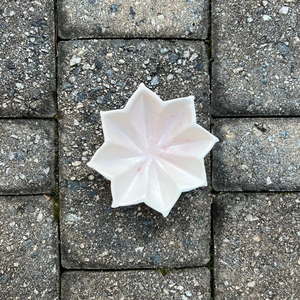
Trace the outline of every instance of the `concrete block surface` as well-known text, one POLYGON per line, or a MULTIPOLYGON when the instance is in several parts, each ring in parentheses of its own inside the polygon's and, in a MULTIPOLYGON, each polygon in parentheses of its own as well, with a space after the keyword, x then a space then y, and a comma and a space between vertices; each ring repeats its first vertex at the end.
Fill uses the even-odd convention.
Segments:
POLYGON ((54 191, 55 180, 54 176, 55 160, 55 122, 51 120, 35 120, 23 119, 13 120, 1 119, 0 124, 0 195, 36 194, 51 193, 54 191))
POLYGON ((98 0, 81 1, 79 0, 58 0, 58 33, 61 38, 65 39, 88 38, 172 38, 199 39, 206 39, 208 34, 208 28, 209 4, 208 0, 192 1, 183 1, 179 0, 171 1, 157 1, 153 0, 139 1, 128 0, 123 2, 110 0, 106 1, 98 0))
POLYGON ((204 45, 200 42, 178 41, 112 40, 64 42, 60 44, 59 71, 59 107, 62 117, 60 121, 60 180, 62 263, 65 268, 106 269, 123 269, 127 268, 201 266, 209 261, 210 222, 210 195, 207 188, 200 189, 184 194, 166 219, 160 214, 142 204, 134 206, 112 209, 111 202, 110 182, 85 165, 103 142, 100 115, 100 110, 121 109, 142 81, 165 100, 194 94, 198 123, 209 129, 209 88, 208 65, 204 45))
POLYGON ((54 211, 52 198, 47 200, 44 196, 1 197, 0 198, 0 249, 1 255, 0 262, 0 299, 14 300, 17 299, 44 299, 53 300, 58 299, 59 293, 59 275, 58 242, 58 227, 53 217, 54 211))
POLYGON ((290 118, 286 119, 274 118, 228 119, 214 119, 213 133, 221 140, 215 146, 213 150, 213 166, 212 170, 213 176, 213 188, 217 191, 300 191, 300 142, 299 138, 300 122, 300 118, 290 118))
POLYGON ((31 0, 19 1, 2 0, 0 12, 0 37, 1 41, 0 46, 0 88, 1 92, 0 99, 0 117, 51 117, 56 114, 55 54, 54 19, 54 1, 50 0, 30 1, 31 0))
POLYGON ((210 274, 207 268, 194 268, 177 271, 165 270, 145 271, 99 272, 67 272, 62 275, 62 300, 93 299, 112 299, 116 300, 125 299, 143 299, 147 300, 158 299, 162 299, 166 300, 171 299, 183 300, 194 299, 210 300, 210 274))
POLYGON ((280 299, 284 300, 293 299, 299 299, 300 291, 300 246, 299 242, 300 234, 300 193, 265 194, 249 193, 245 194, 239 193, 232 194, 228 193, 217 196, 214 206, 214 233, 215 255, 214 271, 215 279, 215 299, 246 299, 280 299))
POLYGON ((212 0, 212 56, 213 60, 212 67, 212 115, 217 116, 267 116, 300 115, 300 37, 299 33, 300 27, 299 19, 300 9, 299 2, 293 0, 289 1, 277 0, 262 1, 248 0, 242 2, 238 0, 212 0))

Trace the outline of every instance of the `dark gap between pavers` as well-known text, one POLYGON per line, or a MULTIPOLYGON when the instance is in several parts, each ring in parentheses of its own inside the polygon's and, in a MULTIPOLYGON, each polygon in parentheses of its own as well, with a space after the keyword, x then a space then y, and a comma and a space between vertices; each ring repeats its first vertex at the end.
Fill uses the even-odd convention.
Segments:
MULTIPOLYGON (((87 41, 60 42, 59 47, 59 109, 62 116, 59 121, 60 133, 60 183, 62 264, 65 269, 114 269, 198 266, 206 264, 209 260, 210 224, 210 187, 202 188, 183 194, 167 219, 144 205, 139 205, 114 209, 110 208, 111 202, 110 183, 85 165, 103 141, 99 111, 121 108, 137 88, 139 83, 144 82, 147 86, 166 100, 191 95, 195 95, 195 101, 198 123, 209 130, 209 80, 207 55, 204 43, 193 41, 137 40, 96 40, 87 41)), ((210 182, 209 156, 206 162, 208 181, 210 182)))
POLYGON ((212 0, 212 56, 214 60, 212 66, 212 112, 214 116, 276 115, 300 115, 300 24, 299 20, 300 6, 298 1, 279 1, 275 0, 263 1, 246 0, 242 2, 235 0, 212 0))
POLYGON ((171 0, 161 1, 147 0, 139 3, 133 0, 129 0, 121 2, 110 0, 105 1, 93 0, 86 1, 76 0, 57 0, 58 14, 58 35, 63 39, 94 38, 174 38, 197 39, 206 39, 209 19, 209 0, 191 1, 171 0))
POLYGON ((231 119, 214 119, 213 133, 221 140, 215 146, 213 150, 213 155, 212 184, 215 191, 300 191, 300 142, 299 138, 300 126, 300 118, 251 118, 231 119))
POLYGON ((0 248, 1 252, 0 265, 0 299, 47 299, 56 300, 59 296, 58 228, 54 218, 54 209, 52 200, 41 195, 35 196, 24 196, 12 197, 0 196, 0 248))
POLYGON ((211 296, 209 284, 210 280, 210 274, 207 268, 194 268, 175 271, 174 270, 140 271, 97 272, 84 272, 80 271, 72 272, 67 272, 62 275, 62 300, 66 300, 85 299, 94 297, 97 298, 106 298, 122 300, 129 299, 146 299, 144 300, 161 299, 165 300, 172 299, 184 300, 193 299, 211 300, 211 296))
POLYGON ((215 264, 215 300, 226 299, 299 299, 300 289, 300 193, 256 193, 248 194, 238 193, 234 194, 226 193, 218 196, 214 203, 214 216, 215 264))
POLYGON ((56 112, 56 106, 55 63, 54 30, 54 1, 50 0, 30 1, 31 0, 17 1, 1 0, 0 21, 0 34, 1 38, 0 49, 0 88, 1 92, 0 99, 0 117, 53 117, 56 112))

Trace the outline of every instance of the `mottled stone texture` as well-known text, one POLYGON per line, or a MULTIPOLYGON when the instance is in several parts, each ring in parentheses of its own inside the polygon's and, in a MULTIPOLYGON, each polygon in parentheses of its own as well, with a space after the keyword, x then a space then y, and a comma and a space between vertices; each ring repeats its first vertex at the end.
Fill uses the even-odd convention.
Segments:
POLYGON ((170 268, 189 266, 198 266, 206 264, 209 260, 210 224, 210 195, 206 192, 199 191, 188 193, 181 197, 167 218, 149 208, 143 204, 114 209, 110 207, 111 203, 110 184, 98 175, 90 171, 89 179, 85 178, 67 181, 67 186, 61 188, 61 237, 62 265, 66 268, 81 269, 120 269, 165 267, 170 268))
POLYGON ((166 220, 162 215, 143 205, 139 205, 114 209, 110 207, 112 201, 109 182, 93 170, 85 165, 103 142, 99 111, 122 108, 141 82, 145 82, 148 87, 165 99, 195 95, 195 100, 198 122, 209 129, 209 102, 208 97, 209 87, 208 66, 204 45, 200 42, 178 41, 174 42, 154 40, 149 41, 137 40, 103 40, 92 41, 61 42, 59 46, 59 107, 62 117, 60 121, 60 178, 62 263, 65 268, 86 268, 117 269, 161 266, 166 267, 199 266, 209 262, 210 218, 210 195, 207 189, 200 189, 184 194, 166 220))
POLYGON ((205 44, 203 42, 191 41, 137 40, 115 40, 72 41, 59 43, 59 97, 58 101, 60 111, 66 119, 68 125, 80 127, 84 117, 89 118, 88 123, 93 125, 99 117, 100 110, 108 110, 122 108, 141 82, 155 92, 164 100, 194 95, 197 116, 197 120, 204 128, 209 129, 209 85, 208 62, 205 44))
POLYGON ((295 0, 272 0, 266 1, 246 0, 242 2, 238 0, 212 0, 212 56, 214 60, 212 66, 212 113, 216 116, 222 116, 237 115, 241 116, 252 115, 256 116, 269 115, 300 115, 300 22, 299 18, 300 12, 299 2, 295 0))
POLYGON ((55 83, 55 56, 54 33, 54 0, 47 0, 33 1, 29 0, 17 1, 1 0, 0 15, 0 88, 1 92, 0 97, 0 117, 21 117, 26 116, 33 117, 49 117, 55 114, 55 83))
POLYGON ((254 119, 216 119, 213 132, 220 140, 215 146, 213 150, 213 188, 217 191, 300 191, 300 118, 276 119, 270 118, 266 119, 260 118, 254 119))
POLYGON ((209 300, 211 296, 210 289, 210 275, 208 269, 204 268, 197 268, 193 269, 188 269, 177 271, 167 271, 164 277, 160 271, 138 271, 116 272, 67 272, 62 275, 62 300, 95 299, 129 300, 138 299, 152 300, 155 299, 167 300, 171 299, 178 300, 198 299, 209 300))
POLYGON ((55 181, 54 174, 55 152, 55 122, 50 120, 12 120, 2 119, 0 123, 0 195, 34 194, 49 193, 53 192, 55 181))
POLYGON ((300 298, 300 194, 242 194, 223 194, 217 197, 214 209, 214 216, 215 272, 215 300, 226 299, 230 300, 243 299, 262 299, 295 300, 300 298))
POLYGON ((154 0, 135 1, 133 0, 122 1, 104 0, 91 0, 87 1, 75 0, 58 0, 58 32, 60 37, 65 39, 113 37, 122 38, 175 38, 206 39, 208 32, 208 0, 193 1, 175 0, 158 1, 154 0))
POLYGON ((25 299, 42 299, 53 300, 58 299, 59 263, 58 256, 57 232, 58 228, 53 219, 54 209, 52 199, 48 200, 43 196, 25 196, 21 197, 0 197, 0 251, 1 255, 0 262, 0 299, 10 300, 25 299))

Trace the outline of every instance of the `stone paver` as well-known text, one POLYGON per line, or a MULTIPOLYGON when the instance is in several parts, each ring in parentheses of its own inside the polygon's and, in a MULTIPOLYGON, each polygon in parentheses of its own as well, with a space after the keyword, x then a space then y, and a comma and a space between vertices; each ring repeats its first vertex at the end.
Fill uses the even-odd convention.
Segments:
POLYGON ((208 10, 209 0, 191 1, 172 0, 162 1, 151 0, 139 1, 130 0, 121 2, 110 0, 103 1, 99 0, 91 0, 87 1, 75 0, 58 0, 58 32, 60 37, 64 39, 113 37, 122 38, 179 38, 206 39, 208 32, 208 20, 209 14, 208 10))
POLYGON ((54 32, 54 1, 50 0, 30 1, 31 0, 17 1, 2 0, 0 12, 0 36, 1 40, 0 47, 0 88, 1 92, 0 99, 0 117, 49 117, 55 114, 55 67, 54 32))
POLYGON ((268 299, 293 300, 300 299, 300 193, 290 194, 237 194, 223 194, 217 197, 215 205, 214 231, 215 251, 215 299, 268 299))
POLYGON ((0 121, 0 138, 1 142, 0 147, 0 195, 33 194, 49 193, 53 192, 55 183, 54 176, 55 150, 55 125, 54 121, 48 120, 9 120, 5 119, 0 121))
POLYGON ((0 197, 0 251, 1 255, 0 262, 0 299, 10 300, 25 299, 47 299, 51 300, 58 299, 59 265, 58 257, 57 230, 57 223, 54 222, 53 217, 54 208, 52 200, 48 200, 43 196, 24 196, 22 197, 0 197))
POLYGON ((66 268, 86 268, 117 269, 160 266, 166 267, 199 266, 209 262, 210 218, 210 197, 208 189, 200 189, 183 195, 167 219, 144 205, 111 209, 110 183, 86 165, 90 158, 103 142, 99 110, 122 108, 141 82, 144 82, 164 99, 170 99, 195 94, 198 122, 209 129, 209 105, 208 94, 209 88, 208 67, 204 44, 200 42, 179 41, 173 42, 166 41, 122 40, 93 41, 61 42, 59 49, 59 106, 62 116, 60 123, 60 177, 62 264, 66 268))
POLYGON ((246 0, 242 3, 238 0, 212 0, 212 56, 214 60, 212 67, 212 114, 217 116, 240 115, 254 115, 258 116, 267 115, 300 115, 300 110, 300 22, 299 18, 300 12, 299 2, 295 0, 270 0, 266 1, 246 0))
POLYGON ((116 272, 67 272, 62 275, 62 300, 95 299, 112 299, 117 300, 143 299, 147 300, 158 299, 168 300, 169 299, 179 300, 198 299, 209 300, 211 296, 210 289, 210 275, 208 269, 204 268, 197 268, 193 269, 187 269, 179 271, 168 271, 164 277, 160 271, 138 271, 116 272))
POLYGON ((182 196, 167 218, 144 205, 139 205, 113 209, 111 207, 110 184, 91 171, 89 177, 94 179, 69 180, 66 187, 61 188, 61 243, 62 266, 68 269, 122 269, 158 267, 169 267, 200 266, 206 264, 209 260, 210 224, 210 195, 206 192, 197 191, 188 193, 182 196))
POLYGON ((269 118, 265 119, 261 118, 253 119, 216 119, 213 132, 221 141, 215 145, 213 152, 213 188, 217 191, 300 191, 300 118, 294 118, 283 119, 277 118, 269 118))
POLYGON ((141 82, 166 100, 194 95, 197 114, 197 119, 203 127, 209 129, 209 83, 208 64, 206 48, 203 42, 191 41, 139 40, 116 40, 101 40, 79 41, 59 42, 59 109, 68 120, 68 125, 73 125, 80 127, 81 118, 89 118, 88 123, 94 124, 99 115, 100 110, 108 110, 122 108, 141 82))

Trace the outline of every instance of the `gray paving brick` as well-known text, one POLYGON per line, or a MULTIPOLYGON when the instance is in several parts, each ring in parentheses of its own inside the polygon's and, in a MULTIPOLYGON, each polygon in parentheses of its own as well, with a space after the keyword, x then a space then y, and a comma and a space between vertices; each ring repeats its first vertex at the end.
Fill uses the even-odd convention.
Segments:
POLYGON ((179 199, 167 219, 144 205, 139 205, 113 209, 111 207, 110 184, 94 173, 90 172, 90 178, 94 176, 93 180, 84 179, 78 180, 69 180, 66 187, 61 188, 61 239, 62 265, 68 269, 117 269, 140 268, 199 266, 206 264, 209 260, 210 224, 210 194, 200 191, 187 193, 179 199))
POLYGON ((208 8, 209 4, 208 0, 192 1, 168 0, 163 2, 154 0, 138 1, 129 0, 121 2, 110 0, 103 1, 99 0, 79 1, 81 0, 58 0, 58 32, 60 37, 65 39, 88 38, 99 38, 103 37, 116 38, 175 38, 206 39, 208 32, 208 8))
POLYGON ((270 115, 274 116, 285 115, 300 115, 300 37, 299 33, 300 27, 299 19, 300 11, 299 1, 270 0, 266 1, 245 0, 242 4, 239 0, 212 0, 212 56, 214 60, 212 67, 212 115, 222 116, 237 115, 242 116, 251 115, 255 116, 270 115))
POLYGON ((55 125, 54 121, 42 120, 12 120, 2 119, 0 123, 0 195, 35 194, 49 193, 53 192, 55 183, 54 176, 55 150, 55 125))
POLYGON ((213 188, 217 191, 300 191, 300 118, 294 118, 282 119, 278 118, 255 118, 251 119, 216 119, 213 134, 221 140, 216 144, 213 150, 213 188))
POLYGON ((24 196, 20 197, 0 197, 0 251, 1 255, 0 272, 0 299, 10 300, 25 299, 46 299, 53 300, 58 299, 59 266, 57 236, 58 232, 57 225, 53 220, 54 209, 52 200, 48 200, 43 196, 24 196))
POLYGON ((214 272, 215 278, 215 299, 246 299, 266 299, 295 300, 300 299, 300 246, 299 242, 300 234, 300 193, 290 194, 247 194, 237 193, 235 194, 223 194, 217 197, 214 209, 214 224, 215 258, 214 272))
POLYGON ((0 19, 0 87, 1 92, 0 99, 0 117, 21 117, 25 116, 44 117, 54 116, 55 112, 55 100, 52 93, 56 91, 55 82, 55 61, 54 38, 54 0, 47 0, 33 1, 29 0, 19 1, 1 0, 0 19))
POLYGON ((193 269, 186 269, 179 271, 167 271, 164 277, 160 271, 145 271, 107 272, 67 272, 62 275, 62 300, 93 299, 113 299, 117 300, 126 299, 143 299, 147 300, 158 299, 162 299, 166 300, 171 299, 179 300, 198 299, 208 300, 211 299, 210 286, 210 275, 208 269, 204 268, 197 268, 193 269))
POLYGON ((208 94, 209 88, 208 67, 204 44, 197 42, 182 41, 104 40, 101 41, 81 41, 60 43, 59 72, 59 106, 62 116, 60 123, 60 181, 61 215, 62 263, 65 268, 85 268, 118 269, 144 267, 166 267, 199 266, 209 262, 210 218, 210 197, 208 189, 200 189, 184 194, 166 220, 160 214, 143 205, 111 209, 110 183, 93 170, 88 168, 86 164, 99 146, 103 143, 99 110, 122 108, 141 82, 145 83, 165 100, 194 94, 198 120, 204 127, 209 128, 209 105, 208 94), (173 75, 172 81, 165 80, 169 75, 173 75), (157 77, 158 84, 153 81, 157 77))
POLYGON ((209 85, 208 62, 205 44, 203 42, 191 41, 141 40, 122 40, 116 39, 109 40, 72 41, 59 43, 59 110, 66 116, 70 116, 69 125, 74 125, 74 118, 79 117, 84 118, 84 109, 88 111, 89 123, 94 124, 99 115, 100 110, 108 110, 122 108, 141 82, 159 95, 164 100, 194 95, 197 117, 203 127, 209 129, 209 85))

